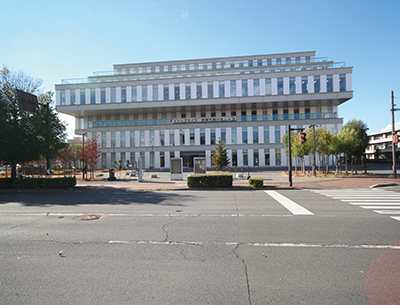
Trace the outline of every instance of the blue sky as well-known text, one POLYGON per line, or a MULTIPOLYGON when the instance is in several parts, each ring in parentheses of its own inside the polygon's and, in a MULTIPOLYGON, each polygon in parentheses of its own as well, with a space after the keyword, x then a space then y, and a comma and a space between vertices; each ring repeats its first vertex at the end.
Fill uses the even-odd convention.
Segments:
MULTIPOLYGON (((400 109, 400 1, 339 0, 335 1, 259 0, 195 0, 135 1, 119 0, 109 1, 70 0, 66 1, 0 0, 0 24, 1 32, 0 63, 13 70, 22 70, 31 76, 44 80, 44 89, 54 91, 54 85, 60 83, 63 78, 84 78, 96 71, 111 71, 114 64, 200 58, 279 53, 302 51, 316 51, 318 57, 326 57, 330 60, 345 61, 346 65, 353 67, 353 99, 339 107, 339 115, 346 122, 354 118, 364 121, 369 128, 369 132, 377 132, 391 124, 390 101, 390 92, 394 90, 400 109)), ((70 117, 60 116, 69 123, 69 135, 73 134, 74 122, 70 117)), ((396 112, 396 122, 400 122, 400 112, 396 112)))

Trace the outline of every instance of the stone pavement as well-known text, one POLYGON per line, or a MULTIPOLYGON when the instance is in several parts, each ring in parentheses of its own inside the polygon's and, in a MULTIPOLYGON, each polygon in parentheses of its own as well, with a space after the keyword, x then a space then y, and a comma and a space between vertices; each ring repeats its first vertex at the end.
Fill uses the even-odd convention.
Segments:
MULTIPOLYGON (((354 188, 380 187, 394 185, 400 185, 400 180, 390 177, 382 175, 369 176, 365 177, 323 178, 309 177, 293 177, 292 182, 292 187, 289 186, 288 177, 281 172, 275 171, 266 171, 262 172, 251 173, 251 177, 262 177, 264 180, 264 189, 331 189, 354 188)), ((187 187, 187 176, 192 173, 183 173, 183 180, 179 180, 171 181, 169 173, 163 172, 147 172, 143 173, 143 181, 139 183, 137 177, 132 177, 124 172, 118 173, 117 171, 116 175, 117 181, 108 181, 107 179, 94 181, 77 181, 77 189, 88 190, 114 190, 116 189, 128 191, 145 191, 168 190, 189 190, 187 187)), ((247 173, 233 173, 234 178, 233 183, 234 189, 252 189, 248 186, 247 179, 247 173)))

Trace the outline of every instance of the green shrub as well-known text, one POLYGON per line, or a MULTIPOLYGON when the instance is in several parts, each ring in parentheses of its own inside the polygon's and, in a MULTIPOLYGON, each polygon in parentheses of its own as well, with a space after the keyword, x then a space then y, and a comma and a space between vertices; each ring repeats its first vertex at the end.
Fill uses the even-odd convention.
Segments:
POLYGON ((251 187, 255 188, 259 187, 263 187, 263 178, 249 178, 248 181, 248 185, 251 187))
POLYGON ((42 187, 43 185, 44 178, 25 178, 23 179, 15 179, 13 184, 13 188, 20 189, 32 189, 42 187))
POLYGON ((60 178, 44 179, 43 186, 45 188, 67 188, 74 187, 76 184, 76 178, 74 177, 63 177, 65 178, 60 178))
POLYGON ((1 178, 0 181, 0 189, 3 189, 12 188, 12 182, 11 178, 1 178))
POLYGON ((233 178, 232 174, 207 174, 194 174, 196 175, 191 175, 187 177, 187 186, 190 188, 227 188, 232 187, 233 182, 233 178))
POLYGON ((47 188, 67 188, 74 187, 76 184, 76 178, 74 177, 65 177, 63 178, 53 178, 49 179, 43 178, 32 178, 18 179, 14 180, 14 182, 13 187, 17 189, 24 189, 47 188))

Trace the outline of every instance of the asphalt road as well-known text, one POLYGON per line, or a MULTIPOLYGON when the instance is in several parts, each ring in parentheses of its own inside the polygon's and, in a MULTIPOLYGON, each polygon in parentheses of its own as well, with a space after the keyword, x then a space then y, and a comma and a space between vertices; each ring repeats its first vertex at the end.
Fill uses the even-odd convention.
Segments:
MULTIPOLYGON (((82 192, 0 192, 0 304, 370 304, 379 304, 381 295, 395 304, 400 303, 400 294, 394 281, 400 282, 400 221, 386 214, 382 214, 318 192, 303 190, 278 190, 278 194, 261 191, 246 191, 82 192), (98 219, 86 220, 79 219, 83 215, 98 219)), ((387 190, 378 190, 376 198, 382 197, 387 190)))

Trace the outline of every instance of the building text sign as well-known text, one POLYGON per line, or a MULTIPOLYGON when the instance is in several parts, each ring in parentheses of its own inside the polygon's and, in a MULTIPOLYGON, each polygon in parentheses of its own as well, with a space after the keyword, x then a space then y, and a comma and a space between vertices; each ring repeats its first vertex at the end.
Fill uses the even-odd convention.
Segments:
POLYGON ((205 118, 188 118, 176 119, 172 119, 171 118, 170 123, 177 123, 175 124, 184 123, 200 123, 219 122, 229 122, 236 121, 236 117, 209 117, 205 118))

